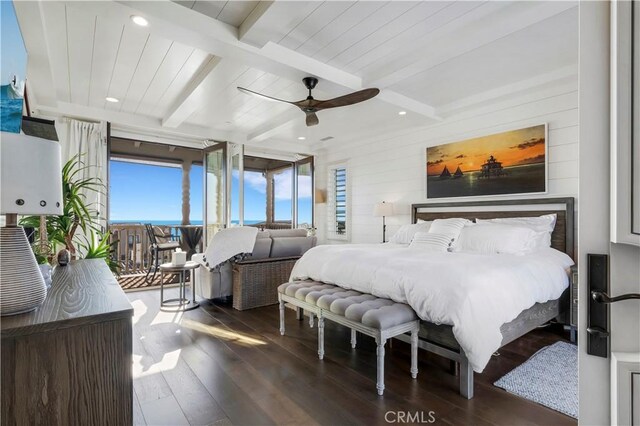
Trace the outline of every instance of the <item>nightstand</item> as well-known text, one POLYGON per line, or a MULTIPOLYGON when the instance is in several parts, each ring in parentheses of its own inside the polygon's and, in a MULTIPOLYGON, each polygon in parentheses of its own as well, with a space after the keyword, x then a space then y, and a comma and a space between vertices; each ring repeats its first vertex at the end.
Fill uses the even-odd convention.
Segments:
POLYGON ((571 266, 570 277, 570 310, 569 315, 570 337, 571 342, 576 342, 576 338, 578 318, 578 269, 577 265, 571 266))

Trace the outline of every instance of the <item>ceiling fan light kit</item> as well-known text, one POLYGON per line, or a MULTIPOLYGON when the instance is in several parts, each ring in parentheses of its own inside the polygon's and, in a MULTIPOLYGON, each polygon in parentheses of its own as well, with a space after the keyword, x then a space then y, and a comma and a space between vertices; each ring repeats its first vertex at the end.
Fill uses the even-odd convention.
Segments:
POLYGON ((298 101, 289 101, 276 98, 269 96, 240 87, 236 89, 244 93, 262 98, 267 100, 286 103, 296 106, 302 110, 306 116, 305 122, 308 127, 320 124, 316 112, 326 109, 352 105, 358 103, 368 100, 376 96, 380 91, 376 88, 365 89, 335 98, 327 100, 318 100, 314 99, 311 93, 318 83, 318 79, 314 77, 306 77, 301 80, 309 92, 306 99, 298 101))

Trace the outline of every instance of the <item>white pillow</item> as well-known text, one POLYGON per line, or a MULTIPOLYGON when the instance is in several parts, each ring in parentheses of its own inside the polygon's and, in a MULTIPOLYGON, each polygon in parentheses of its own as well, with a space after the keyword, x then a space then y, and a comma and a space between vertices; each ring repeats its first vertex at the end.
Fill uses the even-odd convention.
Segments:
POLYGON ((428 232, 433 222, 428 221, 424 221, 416 224, 403 225, 393 236, 388 242, 394 243, 403 244, 410 244, 414 236, 418 232, 428 232))
POLYGON ((548 214, 535 217, 521 217, 505 218, 483 219, 476 219, 476 223, 481 224, 489 223, 510 225, 526 227, 531 229, 537 233, 536 237, 532 243, 531 249, 551 247, 551 235, 555 227, 557 216, 556 214, 548 214))
POLYGON ((525 227, 501 224, 487 223, 468 226, 463 228, 458 239, 454 244, 453 249, 454 252, 468 252, 486 254, 523 254, 531 251, 531 241, 537 236, 536 232, 529 228, 525 227))
POLYGON ((417 232, 414 237, 409 247, 430 252, 448 252, 451 244, 452 240, 448 235, 428 232, 417 232))
POLYGON ((447 235, 453 240, 457 239, 462 229, 466 226, 472 224, 472 222, 466 219, 460 218, 451 218, 449 219, 438 219, 434 220, 429 230, 430 233, 443 234, 447 235))

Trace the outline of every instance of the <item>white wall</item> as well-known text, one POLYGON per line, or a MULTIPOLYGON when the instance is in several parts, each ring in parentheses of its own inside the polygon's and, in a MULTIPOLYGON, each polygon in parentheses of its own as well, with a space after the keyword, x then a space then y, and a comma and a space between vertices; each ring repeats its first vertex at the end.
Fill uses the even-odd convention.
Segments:
MULTIPOLYGON (((394 202, 400 213, 396 216, 387 218, 387 239, 403 224, 410 223, 410 205, 427 201, 425 191, 426 147, 548 122, 549 193, 543 196, 572 196, 578 198, 578 96, 576 80, 555 88, 533 91, 524 96, 463 113, 426 128, 417 129, 355 141, 330 141, 327 148, 320 151, 316 159, 316 183, 319 188, 326 188, 326 169, 333 163, 347 163, 350 186, 351 230, 350 241, 356 243, 381 241, 381 218, 372 217, 373 205, 381 201, 394 202)), ((316 221, 320 243, 338 243, 326 239, 326 205, 316 205, 316 221)))

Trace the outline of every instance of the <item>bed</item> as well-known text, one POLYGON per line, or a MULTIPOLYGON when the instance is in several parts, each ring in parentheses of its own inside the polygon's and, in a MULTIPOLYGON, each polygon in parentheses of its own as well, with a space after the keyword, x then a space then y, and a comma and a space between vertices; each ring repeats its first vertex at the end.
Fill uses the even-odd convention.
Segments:
MULTIPOLYGON (((347 246, 317 247, 303 256, 292 273, 292 279, 308 278, 391 299, 409 304, 422 319, 419 347, 445 357, 459 364, 460 394, 466 398, 473 397, 473 371, 482 371, 491 356, 486 344, 496 349, 512 341, 554 318, 566 323, 569 301, 565 269, 553 264, 555 276, 548 275, 558 281, 558 275, 563 275, 564 287, 549 284, 550 290, 544 293, 547 275, 538 273, 528 277, 529 283, 512 286, 511 281, 497 282, 495 294, 491 294, 494 287, 481 282, 482 286, 455 288, 459 295, 438 300, 428 293, 448 288, 441 283, 448 279, 442 275, 452 268, 443 264, 445 256, 416 259, 415 252, 402 250, 386 245, 368 246, 351 245, 347 246), (467 311, 490 311, 489 315, 501 317, 483 304, 503 300, 513 297, 514 307, 507 306, 503 322, 493 317, 491 333, 482 335, 483 328, 466 318, 466 330, 456 323, 443 320, 442 313, 450 310, 452 316, 468 316, 467 311), (542 291, 534 300, 545 301, 531 305, 515 299, 524 299, 532 291, 542 291), (471 342, 484 348, 481 358, 471 342), (422 279, 430 270, 437 278, 422 279), (411 270, 412 266, 420 269, 423 275, 411 270), (439 310, 440 314, 424 311, 424 307, 435 312, 439 310), (386 263, 389 270, 377 265, 386 263), (417 299, 415 293, 421 293, 422 299, 417 299), (430 322, 424 318, 436 318, 430 322)), ((574 198, 538 199, 416 204, 412 206, 412 222, 451 218, 484 219, 504 217, 537 216, 553 213, 558 216, 551 238, 551 247, 573 258, 574 242, 574 198)), ((502 262, 462 254, 455 262, 468 262, 473 269, 487 262, 502 262)), ((516 263, 533 262, 546 267, 546 252, 527 257, 511 258, 516 263)), ((459 276, 469 277, 467 273, 457 272, 459 276)), ((402 340, 408 340, 410 336, 398 336, 402 340)), ((547 248, 555 257, 559 253, 547 248)))
MULTIPOLYGON (((545 214, 557 214, 557 219, 551 240, 551 247, 565 253, 575 260, 574 252, 575 248, 574 197, 561 198, 487 201, 415 204, 411 206, 412 223, 422 220, 430 220, 455 217, 488 219, 492 218, 537 216, 545 214)), ((445 357, 457 363, 460 376, 460 394, 467 398, 473 398, 473 371, 463 351, 453 335, 451 325, 436 325, 422 320, 419 335, 419 344, 421 348, 445 357)), ((555 319, 564 324, 569 324, 569 288, 559 298, 543 303, 537 303, 530 308, 523 311, 512 321, 504 324, 500 330, 503 337, 501 347, 528 333, 543 324, 555 319)), ((404 335, 399 338, 408 342, 404 335)))

